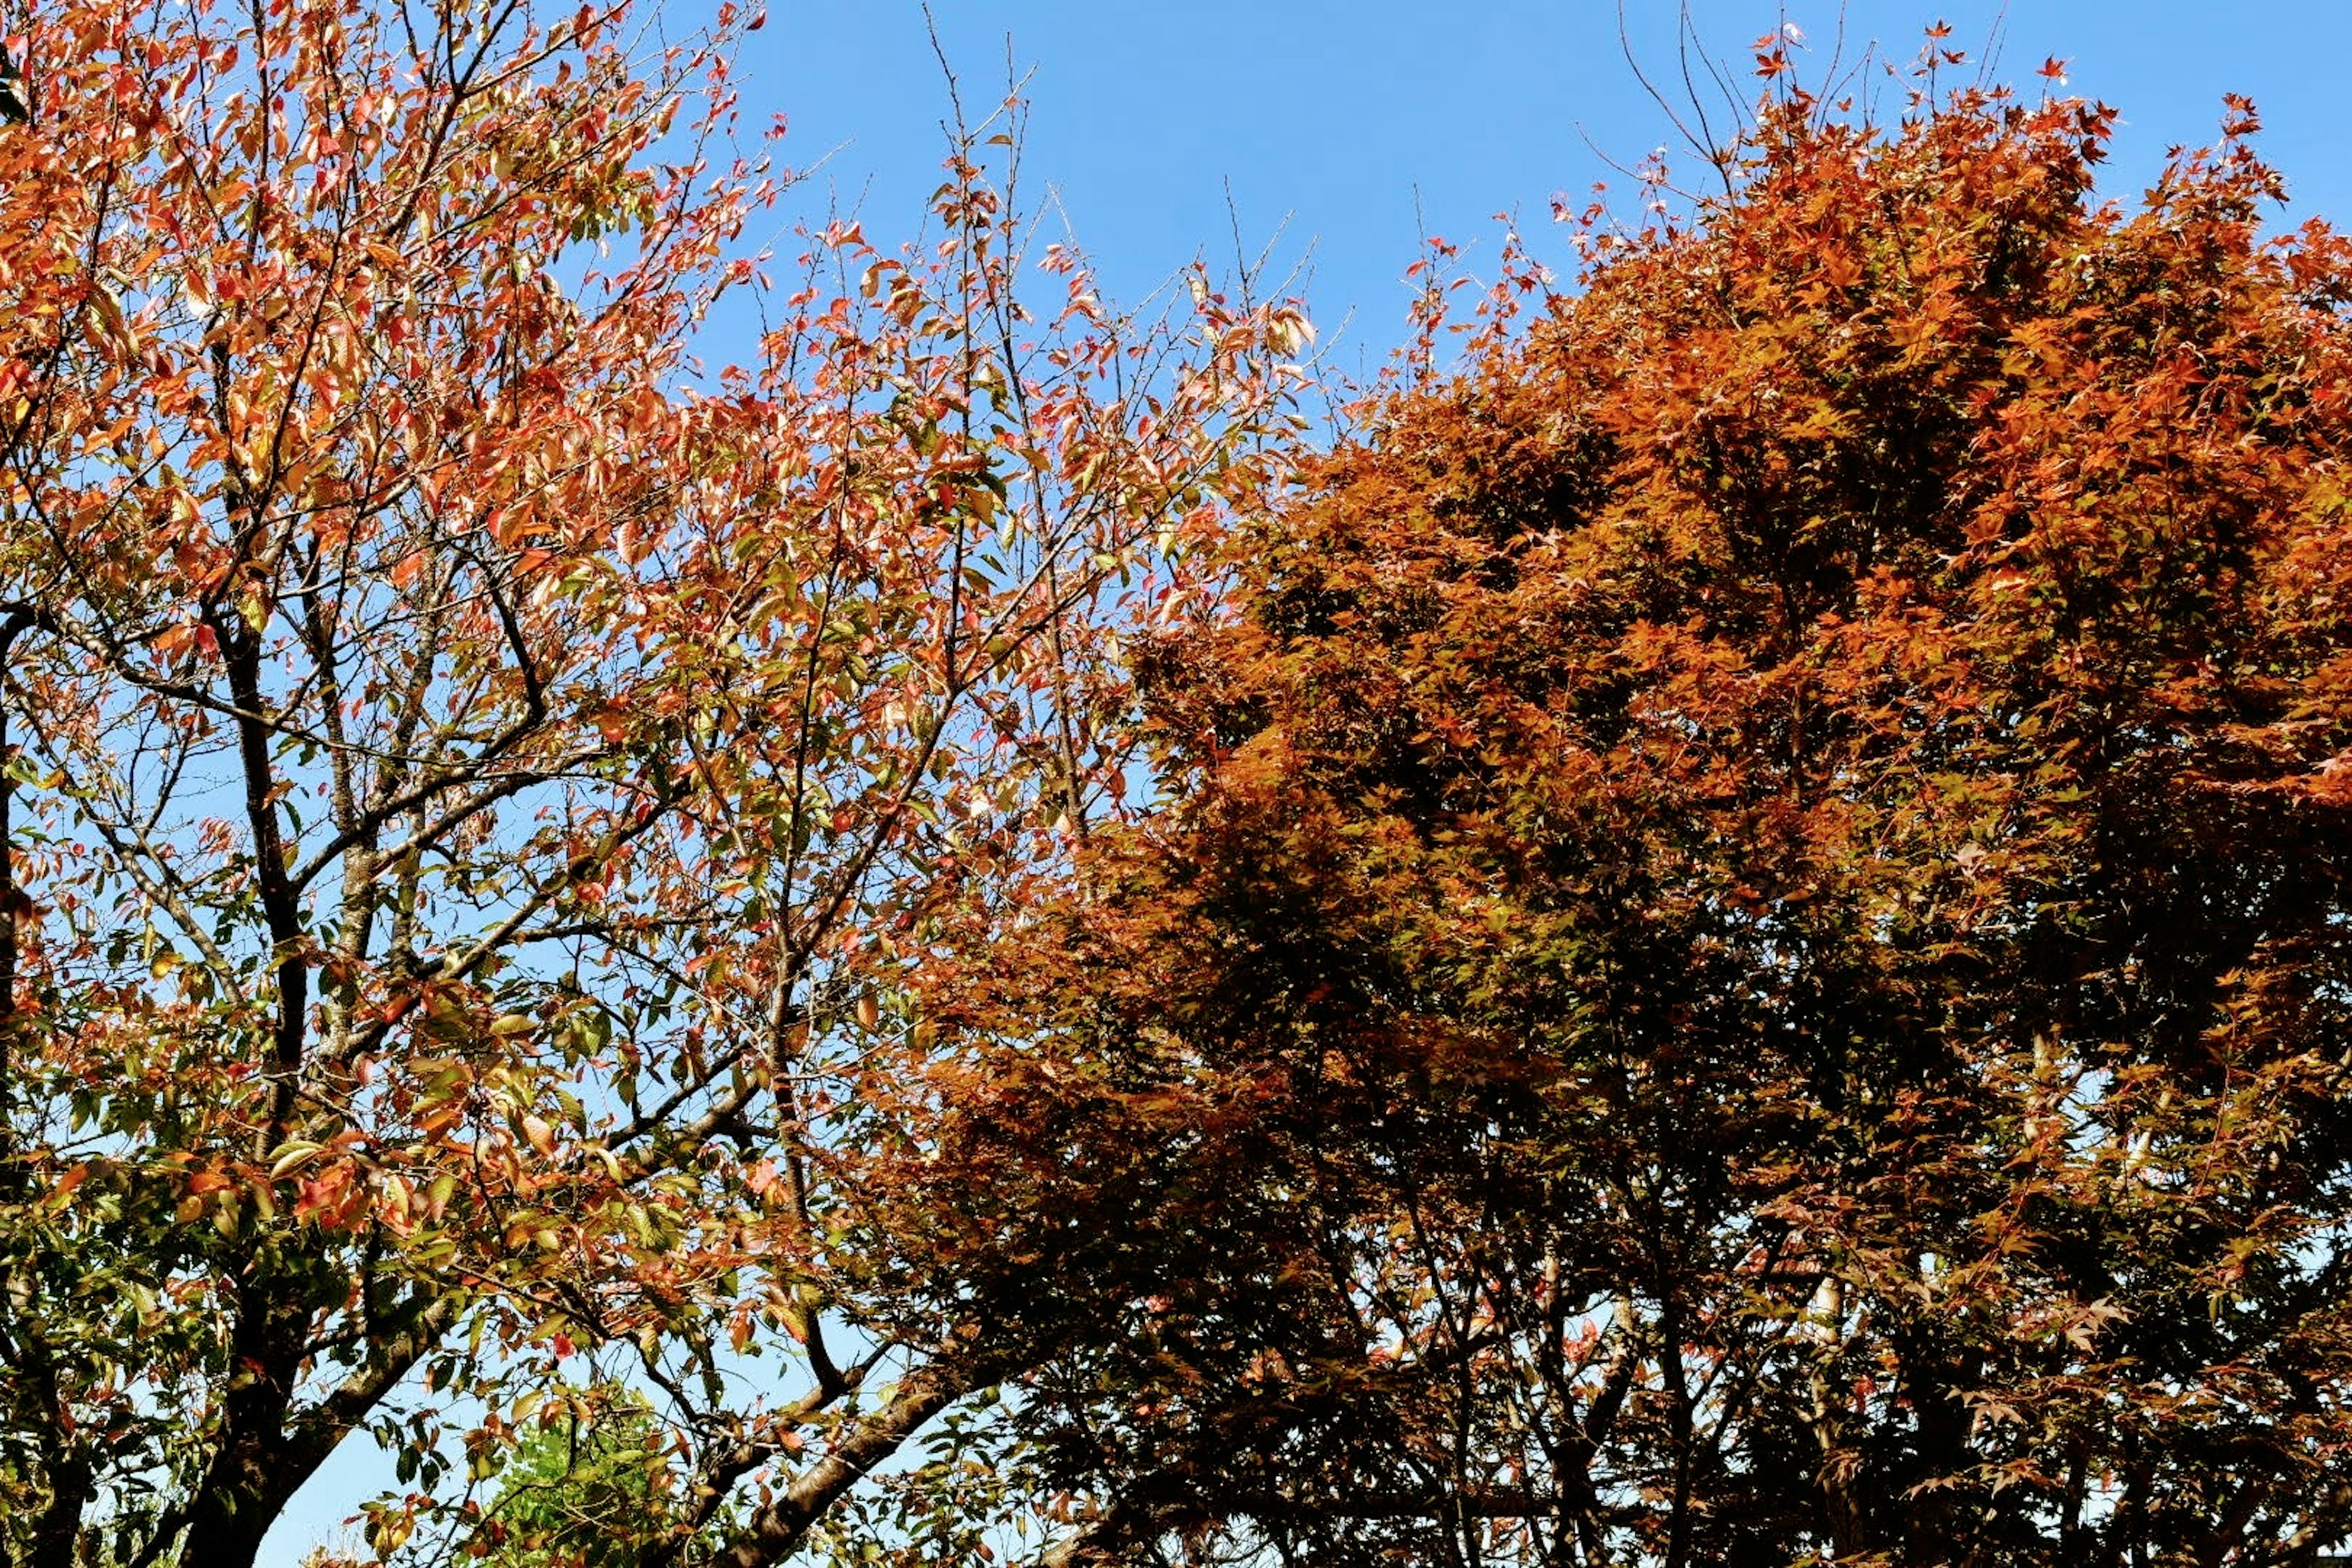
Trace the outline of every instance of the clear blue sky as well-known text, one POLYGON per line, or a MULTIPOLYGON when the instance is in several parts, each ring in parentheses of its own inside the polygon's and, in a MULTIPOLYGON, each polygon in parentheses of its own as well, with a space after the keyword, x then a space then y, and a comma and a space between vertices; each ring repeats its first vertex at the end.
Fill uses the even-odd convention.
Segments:
MULTIPOLYGON (((1416 253, 1416 201, 1429 231, 1468 243, 1492 236, 1491 214, 1518 210, 1540 255, 1566 259, 1543 233, 1555 193, 1578 198, 1611 172, 1593 148, 1630 165, 1674 135, 1624 61, 1614 0, 1477 0, 1448 8, 1422 0, 934 0, 943 35, 972 103, 992 100, 1003 81, 1006 42, 1032 79, 1027 177, 1051 182, 1116 296, 1133 299, 1195 255, 1232 256, 1227 181, 1244 239, 1255 249, 1288 221, 1282 258, 1313 257, 1309 305, 1328 328, 1353 310, 1346 341, 1372 363, 1396 341, 1407 295, 1401 276, 1416 253)), ((2351 0, 2011 0, 2004 11, 2001 75, 2024 82, 2048 55, 2070 60, 2070 88, 2123 110, 2109 190, 2135 195, 2173 145, 2210 140, 2226 91, 2252 95, 2268 127, 2262 144, 2290 184, 2289 222, 2316 212, 2352 226, 2351 0)), ((869 237, 882 244, 910 232, 936 177, 945 94, 916 0, 769 0, 770 18, 741 62, 749 119, 790 116, 786 158, 803 164, 833 154, 796 207, 820 213, 828 189, 861 207, 869 237)), ((1850 0, 1843 21, 1850 52, 1874 37, 1906 59, 1938 15, 1954 26, 1951 44, 1980 56, 2005 8, 1990 0, 1850 0)), ((268 1568, 287 1568, 386 1478, 362 1438, 321 1474, 264 1549, 268 1568)), ((1772 0, 1692 0, 1697 37, 1740 71, 1748 42, 1784 18, 1772 0)), ((1626 0, 1626 29, 1637 58, 1662 84, 1675 79, 1675 0, 1626 0)), ((1815 79, 1839 29, 1836 0, 1792 0, 1784 10, 1812 45, 1799 63, 1815 79)), ((681 20, 700 13, 705 0, 672 0, 681 20)))
MULTIPOLYGON (((970 101, 1003 81, 1006 37, 1032 80, 1031 174, 1056 183, 1079 235, 1120 297, 1131 297, 1203 248, 1213 263, 1233 254, 1225 182, 1253 247, 1288 220, 1286 257, 1312 247, 1311 306, 1327 327, 1354 309, 1351 343, 1376 359, 1397 337, 1420 206, 1431 231, 1462 242, 1489 237, 1491 214, 1516 209, 1538 231, 1557 192, 1579 198, 1610 171, 1592 147, 1628 165, 1674 135, 1625 63, 1614 0, 1475 0, 1455 6, 1371 0, 1207 0, 1145 5, 1106 0, 934 0, 970 101)), ((2267 121, 2263 144, 2289 178, 2296 216, 2316 210, 2352 223, 2352 99, 2343 72, 2352 51, 2352 0, 1853 0, 1844 9, 1849 53, 1874 37, 1906 59, 1939 15, 1974 57, 2001 22, 2001 74, 2026 82, 2047 56, 2070 60, 2070 89, 2122 109, 2113 188, 2136 195, 2173 144, 2210 140, 2224 91, 2254 96, 2267 121)), ((864 200, 868 236, 901 233, 933 181, 942 91, 915 0, 770 0, 770 20, 746 58, 751 98, 790 115, 794 160, 839 147, 816 184, 864 200)), ((1692 0, 1697 37, 1744 73, 1749 41, 1788 17, 1812 45, 1798 62, 1817 77, 1839 30, 1836 0, 1692 0)), ((1662 86, 1675 79, 1675 0, 1625 0, 1626 30, 1637 57, 1662 86)))

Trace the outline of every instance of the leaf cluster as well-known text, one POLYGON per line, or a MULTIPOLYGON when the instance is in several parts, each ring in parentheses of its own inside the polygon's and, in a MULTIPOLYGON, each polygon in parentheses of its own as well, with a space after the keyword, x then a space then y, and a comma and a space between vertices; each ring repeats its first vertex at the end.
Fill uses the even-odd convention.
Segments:
POLYGON ((1099 851, 1060 911, 959 991, 975 1057, 954 1083, 955 1165, 984 1175, 979 1249, 1057 1258, 1066 1310, 1124 1326, 1037 1379, 1036 1428, 1059 1470, 1095 1488, 1116 1552, 1371 1563, 2314 1563, 2352 1533, 2345 1277, 2352 1259, 2352 629, 2344 461, 2352 446, 2351 247, 2320 223, 2275 238, 2249 109, 2126 209, 2093 192, 2111 110, 1969 90, 1879 128, 1785 93, 1729 161, 1731 193, 1636 233, 1591 228, 1573 292, 1516 259, 1475 321, 1464 363, 1384 390, 1292 500, 1234 535, 1230 608, 1154 647, 1145 694, 1175 802, 1099 851))

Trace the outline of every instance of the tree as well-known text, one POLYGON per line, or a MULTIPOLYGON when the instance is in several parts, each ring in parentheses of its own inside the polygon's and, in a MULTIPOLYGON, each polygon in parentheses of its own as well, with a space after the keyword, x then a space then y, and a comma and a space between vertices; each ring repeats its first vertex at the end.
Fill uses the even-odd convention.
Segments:
POLYGON ((929 907, 991 869, 1058 856, 1127 779, 1119 641, 1187 588, 1182 552, 1260 479, 1305 329, 1289 307, 1231 308, 1202 281, 1192 313, 1161 328, 1113 316, 1074 253, 1034 234, 1013 198, 1014 109, 959 131, 924 247, 888 256, 845 221, 810 237, 797 282, 773 289, 742 227, 789 180, 740 134, 726 49, 756 18, 722 5, 711 36, 668 44, 621 3, 541 15, 516 0, 90 2, 18 14, 8 41, 26 114, 0 127, 0 915, 1 1548, 11 1563, 240 1563, 331 1451, 364 1433, 395 1450, 403 1489, 371 1509, 371 1542, 485 1542, 478 1497, 566 1373, 639 1388, 683 1444, 679 1527, 646 1561, 719 1529, 730 1563, 776 1562, 926 1422, 1045 1352, 1041 1342, 961 1310, 916 1213, 877 1188, 863 1125, 902 1097, 877 1070, 916 1029, 898 990, 929 907), (705 322, 743 321, 742 368, 705 370, 705 322))
POLYGON ((1025 1413, 1052 1471, 1094 1498, 1090 1542, 1108 1560, 1610 1563, 2312 1564, 2352 1536, 2352 693, 2351 247, 2321 223, 2266 237, 2277 179, 2247 148, 2254 114, 2233 102, 2218 151, 2183 154, 2131 210, 2093 194, 2110 110, 1930 87, 1890 126, 1782 86, 1724 166, 1727 193, 1635 231, 1588 216, 1580 289, 1513 257, 1450 374, 1415 358, 1290 500, 1230 537, 1228 606, 1158 642, 1145 689, 1171 799, 1148 822, 1101 837, 1059 910, 936 985, 962 1043, 940 1163, 988 1194, 955 1215, 1013 1292, 1023 1256, 1068 1247, 1075 1313, 1124 1305, 1129 1330, 1041 1370, 1025 1413))

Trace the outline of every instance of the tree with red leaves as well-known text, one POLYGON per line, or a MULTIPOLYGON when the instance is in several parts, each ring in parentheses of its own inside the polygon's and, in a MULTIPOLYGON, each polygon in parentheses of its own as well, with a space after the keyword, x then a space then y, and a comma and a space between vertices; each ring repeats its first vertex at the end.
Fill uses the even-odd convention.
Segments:
POLYGON ((1229 604, 1155 647, 1148 699, 1173 798, 1145 826, 1103 837, 1060 913, 938 988, 965 1042, 937 1165, 982 1195, 953 1212, 1010 1295, 1024 1256, 1060 1255, 1072 1313, 1125 1312, 1127 1331, 1037 1374, 1026 1410, 1052 1466, 1094 1498, 1087 1542, 1110 1560, 1709 1564, 2307 1564, 2352 1533, 2352 247, 2320 223, 2270 238, 2276 179, 2248 148, 2253 113, 2233 103, 2218 150, 2180 155, 2134 207, 2093 194, 2111 111, 1990 91, 1924 96, 1898 124, 1872 125, 1782 85, 1725 167, 1727 194, 1634 232, 1588 223, 1578 289, 1515 262, 1453 373, 1426 369, 1381 392, 1295 496, 1231 539, 1229 604))
POLYGON ((1058 857, 1129 776, 1122 639, 1186 589, 1183 553, 1260 480, 1263 436, 1285 430, 1304 323, 1288 305, 1232 309, 1203 279, 1181 320, 1134 322, 1105 308, 1077 256, 1037 234, 1009 188, 1016 114, 958 129, 921 248, 889 253, 838 223, 779 258, 744 238, 787 178, 740 126, 728 50, 754 18, 721 5, 708 35, 672 40, 624 0, 557 8, 515 0, 80 0, 5 9, 11 100, 0 101, 0 1561, 26 1568, 248 1563, 297 1491, 346 1443, 385 1448, 393 1484, 364 1521, 378 1552, 497 1552, 530 1531, 486 1483, 559 1435, 631 1426, 648 1508, 610 1521, 604 1560, 781 1562, 861 1499, 902 1497, 942 1473, 900 1460, 918 1430, 951 1431, 1049 1343, 958 1302, 926 1216, 874 1179, 899 1152, 866 1132, 905 1100, 895 1049, 916 1034, 901 993, 931 905, 973 878, 1058 857))

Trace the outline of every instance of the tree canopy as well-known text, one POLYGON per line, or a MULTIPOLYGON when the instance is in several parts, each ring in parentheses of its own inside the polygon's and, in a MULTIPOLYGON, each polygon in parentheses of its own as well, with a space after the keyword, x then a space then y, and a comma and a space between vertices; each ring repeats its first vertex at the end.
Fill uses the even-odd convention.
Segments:
POLYGON ((1724 166, 1725 193, 1631 232, 1590 216, 1575 289, 1516 260, 1475 317, 1458 371, 1422 356, 1283 503, 1233 533, 1223 605, 1153 646, 1144 694, 1172 800, 1153 819, 1101 839, 1057 914, 940 986, 966 1031, 950 1165, 986 1170, 974 1237, 1011 1257, 1058 1246, 1128 1331, 1041 1373, 1030 1418, 1054 1465, 1099 1500, 1096 1538, 1121 1562, 1179 1541, 1186 1561, 1934 1564, 2313 1563, 2352 1533, 2352 540, 2346 531, 2352 248, 2322 224, 2271 237, 2276 177, 2251 153, 2248 106, 2131 206, 2094 194, 2111 110, 1981 91, 1921 98, 1887 125, 1783 88, 1724 166), (1058 1219, 1108 1194, 1118 1218, 1068 1239, 1058 1219))
POLYGON ((1128 779, 1116 639, 1185 589, 1185 543, 1260 480, 1259 438, 1284 425, 1304 324, 1289 306, 1231 307, 1202 275, 1180 318, 1155 326, 1108 310, 1076 252, 1034 229, 1013 178, 1018 105, 957 127, 922 245, 886 253, 845 219, 772 256, 748 237, 792 177, 738 114, 726 51, 756 16, 722 5, 709 36, 671 40, 625 4, 97 1, 37 10, 6 38, 23 110, 0 129, 0 1549, 22 1565, 247 1563, 291 1496, 346 1441, 388 1447, 399 1485, 368 1510, 370 1544, 494 1544, 482 1500, 518 1438, 585 1417, 578 1388, 626 1385, 656 1398, 682 1500, 646 1562, 718 1532, 727 1562, 776 1562, 929 1420, 1037 1352, 961 1309, 916 1214, 871 1182, 892 1043, 916 1028, 898 994, 929 906, 974 872, 1052 856, 1128 779))
POLYGON ((1573 287, 1514 250, 1469 320, 1434 278, 1406 354, 1319 452, 1294 411, 1308 332, 1295 306, 1190 272, 1166 321, 1122 317, 1026 216, 1015 102, 956 118, 922 242, 890 252, 837 221, 775 254, 746 238, 793 178, 740 121, 726 51, 751 15, 671 44, 623 5, 86 0, 12 35, 0 180, 0 1550, 12 1568, 239 1563, 340 1445, 382 1443, 396 1481, 363 1521, 379 1556, 751 1568, 792 1559, 1175 1563, 2311 1564, 2352 1536, 2352 1126, 2348 247, 2319 223, 2278 238, 2247 106, 2131 206, 2094 191, 2111 110, 1931 84, 1890 121, 1776 83, 1710 198, 1630 229, 1586 214, 1573 287))

